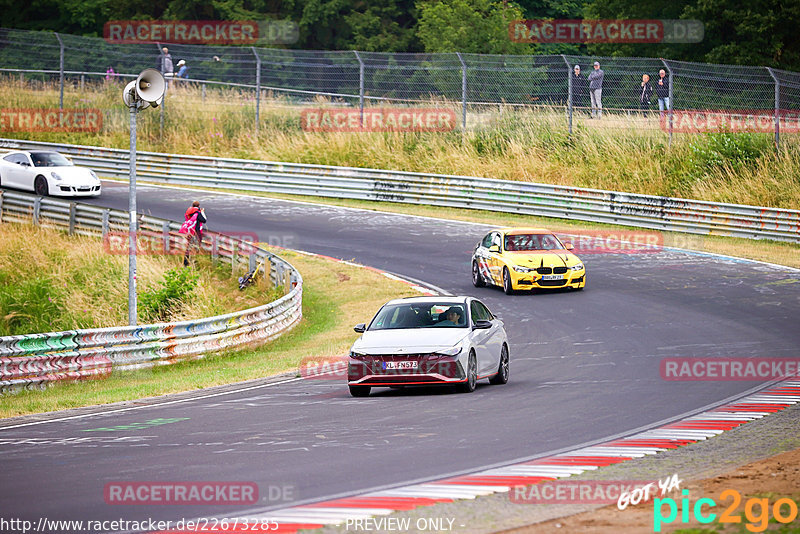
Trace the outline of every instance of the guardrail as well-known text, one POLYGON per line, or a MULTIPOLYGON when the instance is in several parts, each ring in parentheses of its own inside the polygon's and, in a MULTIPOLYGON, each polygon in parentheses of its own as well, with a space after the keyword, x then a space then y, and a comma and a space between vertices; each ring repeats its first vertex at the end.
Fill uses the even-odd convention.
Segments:
MULTIPOLYGON (((477 209, 631 226, 666 231, 800 242, 800 211, 712 202, 573 187, 462 176, 433 174, 210 157, 137 152, 137 177, 153 182, 232 189, 477 209)), ((8 139, 0 139, 0 147, 12 149, 42 149, 57 150, 70 156, 76 164, 89 166, 102 175, 123 178, 128 177, 129 153, 125 150, 8 139)))
MULTIPOLYGON (((110 374, 114 370, 137 369, 200 357, 209 352, 242 347, 267 341, 280 335, 297 324, 302 317, 302 278, 299 272, 288 262, 250 243, 207 231, 214 248, 210 251, 215 261, 229 261, 233 270, 260 268, 274 287, 285 286, 287 294, 277 300, 261 306, 220 316, 177 322, 144 325, 90 329, 0 337, 0 392, 24 388, 37 388, 55 380, 88 378, 110 374)), ((64 228, 71 234, 108 236, 113 232, 128 236, 128 212, 7 191, 0 191, 0 222, 26 222, 64 228)), ((139 231, 162 236, 164 249, 180 250, 187 240, 178 231, 180 223, 139 214, 139 231)))

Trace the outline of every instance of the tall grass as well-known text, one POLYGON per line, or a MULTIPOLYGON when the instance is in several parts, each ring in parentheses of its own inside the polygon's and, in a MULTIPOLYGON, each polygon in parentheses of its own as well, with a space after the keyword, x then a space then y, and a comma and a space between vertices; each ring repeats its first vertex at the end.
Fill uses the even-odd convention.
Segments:
MULTIPOLYGON (((300 127, 300 110, 308 108, 279 97, 261 100, 259 135, 254 132, 255 102, 253 92, 210 87, 204 98, 198 85, 173 83, 167 95, 163 133, 160 128, 161 109, 150 109, 139 114, 139 149, 152 151, 338 165, 479 176, 642 193, 788 208, 800 207, 800 142, 796 134, 783 134, 781 151, 775 151, 771 134, 721 133, 700 135, 676 134, 670 147, 655 112, 647 118, 636 115, 610 114, 598 121, 576 112, 572 136, 568 136, 564 111, 556 108, 516 109, 492 107, 470 108, 467 131, 438 132, 340 133, 305 132, 300 127)), ((8 133, 4 135, 51 141, 127 148, 128 144, 128 114, 120 102, 121 83, 89 84, 82 93, 74 89, 65 93, 65 107, 95 107, 106 111, 103 131, 99 134, 73 133, 8 133)), ((55 107, 59 99, 54 85, 21 86, 15 78, 0 78, 0 107, 55 107)), ((319 100, 320 107, 337 103, 319 100)))
MULTIPOLYGON (((0 225, 0 336, 121 325, 127 324, 127 256, 106 253, 99 239, 87 237, 70 237, 54 229, 6 223, 0 225)), ((189 297, 161 317, 148 316, 143 307, 139 308, 141 322, 155 319, 176 320, 199 318, 245 309, 271 301, 279 295, 269 288, 255 287, 243 292, 238 291, 238 279, 232 275, 230 266, 212 266, 208 258, 200 257, 194 262, 200 275, 199 283, 189 297)), ((137 279, 140 292, 158 288, 166 272, 181 265, 182 256, 139 256, 137 263, 137 279)))

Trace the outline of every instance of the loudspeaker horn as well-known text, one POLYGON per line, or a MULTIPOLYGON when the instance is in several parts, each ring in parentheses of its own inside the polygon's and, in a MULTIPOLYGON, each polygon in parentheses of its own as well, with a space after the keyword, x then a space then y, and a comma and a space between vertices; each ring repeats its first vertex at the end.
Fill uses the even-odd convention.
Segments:
POLYGON ((148 68, 141 72, 135 82, 135 88, 137 96, 143 101, 152 105, 153 107, 157 107, 163 98, 166 87, 166 82, 164 77, 157 69, 148 68))

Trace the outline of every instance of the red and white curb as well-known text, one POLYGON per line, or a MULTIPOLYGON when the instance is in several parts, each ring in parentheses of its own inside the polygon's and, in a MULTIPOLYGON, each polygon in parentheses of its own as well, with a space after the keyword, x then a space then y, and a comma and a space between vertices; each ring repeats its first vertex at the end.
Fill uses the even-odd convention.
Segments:
POLYGON ((753 420, 775 413, 800 402, 800 380, 792 379, 778 383, 764 390, 736 401, 690 417, 620 439, 518 464, 495 468, 453 478, 368 493, 356 496, 275 510, 255 517, 279 524, 278 529, 270 532, 293 533, 301 529, 314 529, 329 525, 338 525, 350 520, 387 515, 416 508, 509 491, 516 486, 526 486, 568 477, 605 466, 619 463, 702 441, 753 420))

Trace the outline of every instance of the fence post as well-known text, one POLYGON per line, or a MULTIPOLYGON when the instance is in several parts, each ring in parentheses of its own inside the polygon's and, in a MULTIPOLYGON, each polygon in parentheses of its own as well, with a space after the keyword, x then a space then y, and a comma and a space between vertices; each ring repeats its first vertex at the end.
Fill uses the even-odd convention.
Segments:
MULTIPOLYGON (((160 109, 160 128, 159 135, 162 140, 163 138, 164 120, 164 116, 166 104, 166 95, 169 85, 169 81, 167 81, 165 85, 165 89, 161 104, 159 107, 160 109)), ((161 43, 156 43, 158 49, 161 67, 160 68, 162 75, 166 75, 164 62, 165 56, 163 53, 161 43)))
POLYGON ((60 49, 60 63, 59 68, 60 90, 59 105, 59 109, 63 109, 64 80, 64 55, 65 51, 63 42, 58 32, 54 34, 58 40, 60 49))
POLYGON ((206 97, 206 85, 205 80, 201 85, 201 100, 204 104, 206 97))
POLYGON ((169 221, 162 222, 162 232, 163 246, 163 250, 166 255, 170 255, 171 245, 170 225, 169 221))
POLYGON ((560 54, 565 63, 567 67, 568 85, 568 92, 567 96, 568 106, 568 132, 571 137, 573 128, 573 111, 572 90, 573 78, 569 63, 566 58, 564 54, 560 54))
POLYGON ((467 67, 465 62, 460 52, 456 52, 457 55, 462 67, 462 130, 466 130, 466 119, 467 109, 466 105, 467 93, 467 67))
POLYGON ((261 79, 261 59, 256 50, 255 47, 251 47, 251 51, 252 51, 256 59, 256 102, 255 125, 255 134, 257 137, 259 130, 260 111, 261 79))
POLYGON ((661 58, 661 61, 668 73, 669 86, 668 89, 668 103, 667 107, 668 115, 668 131, 669 137, 668 142, 668 146, 671 146, 673 135, 673 106, 674 108, 673 99, 673 71, 665 60, 661 58))
POLYGON ((3 191, 0 191, 0 225, 3 221, 3 191))
POLYGON ((80 76, 80 89, 82 93, 84 91, 85 79, 85 75, 82 73, 80 76))
POLYGON ((775 138, 774 142, 776 150, 779 150, 780 136, 780 82, 770 67, 766 67, 775 84, 775 116, 774 120, 775 126, 775 138))
POLYGON ((365 85, 364 74, 364 63, 360 56, 359 52, 357 50, 353 50, 354 53, 359 63, 359 98, 360 120, 360 124, 363 128, 364 122, 364 103, 365 93, 364 89, 365 85))

